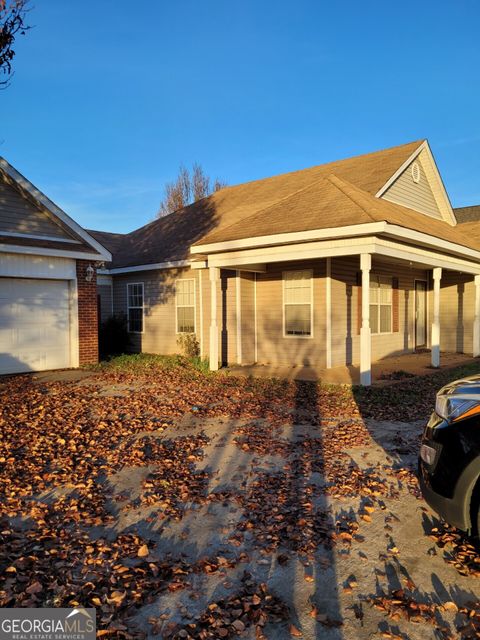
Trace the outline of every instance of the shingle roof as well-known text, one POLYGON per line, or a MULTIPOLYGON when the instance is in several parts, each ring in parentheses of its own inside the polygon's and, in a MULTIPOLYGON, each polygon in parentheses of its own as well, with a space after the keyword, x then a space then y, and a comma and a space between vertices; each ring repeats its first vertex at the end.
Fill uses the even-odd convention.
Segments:
MULTIPOLYGON (((324 180, 333 174, 339 178, 351 183, 373 196, 424 141, 415 142, 302 170, 225 188, 168 216, 156 220, 124 236, 116 250, 111 244, 114 255, 112 267, 140 265, 188 259, 191 246, 212 236, 263 211, 277 208, 278 214, 273 232, 279 233, 287 230, 288 225, 313 215, 307 209, 292 208, 295 198, 306 199, 309 193, 314 194, 309 206, 317 203, 312 201, 321 195, 315 190, 319 188, 326 200, 331 187, 324 180), (288 207, 281 213, 284 203, 288 207)), ((340 210, 334 209, 330 213, 339 223, 340 210)), ((325 225, 325 220, 316 217, 316 227, 325 225)), ((108 239, 104 237, 104 242, 108 243, 108 239)), ((326 211, 326 203, 322 208, 326 211)))
POLYGON ((386 222, 451 241, 469 248, 480 249, 479 243, 449 224, 383 199, 374 197, 368 192, 333 174, 315 182, 308 187, 277 203, 225 229, 211 233, 202 239, 202 243, 211 243, 265 236, 275 233, 284 233, 323 229, 375 222, 386 222), (302 215, 297 215, 300 210, 302 215))
POLYGON ((458 223, 474 222, 475 221, 480 222, 480 204, 475 206, 470 206, 458 208, 454 208, 454 213, 458 223))
POLYGON ((92 236, 106 248, 113 255, 120 250, 121 245, 125 238, 127 234, 113 233, 89 229, 87 232, 92 236))

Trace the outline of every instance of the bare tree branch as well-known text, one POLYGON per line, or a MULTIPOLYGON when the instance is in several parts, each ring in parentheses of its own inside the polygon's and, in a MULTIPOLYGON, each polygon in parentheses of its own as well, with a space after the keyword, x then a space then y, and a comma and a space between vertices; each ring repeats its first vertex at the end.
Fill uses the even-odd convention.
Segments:
POLYGON ((199 163, 194 163, 191 172, 183 165, 180 166, 177 178, 172 182, 166 183, 164 189, 164 197, 160 204, 157 216, 162 217, 176 211, 213 193, 226 186, 225 182, 217 178, 212 182, 209 176, 208 177, 199 163))
POLYGON ((14 49, 15 39, 17 35, 24 35, 30 27, 26 25, 26 15, 28 11, 28 0, 0 0, 0 73, 7 77, 3 80, 0 80, 0 88, 6 88, 10 83, 13 73, 13 68, 12 64, 15 53, 14 49))

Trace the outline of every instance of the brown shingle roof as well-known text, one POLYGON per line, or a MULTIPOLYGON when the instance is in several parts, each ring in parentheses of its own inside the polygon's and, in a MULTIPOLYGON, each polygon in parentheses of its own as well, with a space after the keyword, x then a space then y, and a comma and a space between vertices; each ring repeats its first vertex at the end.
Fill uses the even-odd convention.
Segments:
POLYGON ((89 229, 87 232, 93 237, 113 255, 119 251, 124 240, 127 234, 113 233, 89 229))
POLYGON ((480 222, 480 204, 475 206, 470 206, 458 208, 454 208, 454 213, 458 223, 475 222, 475 221, 480 222))
MULTIPOLYGON (((177 212, 156 220, 125 236, 117 250, 113 250, 114 256, 113 267, 158 263, 188 259, 190 246, 212 236, 265 210, 272 210, 286 202, 287 209, 280 215, 273 232, 284 232, 292 221, 287 211, 291 212, 294 222, 311 215, 308 210, 292 207, 296 197, 305 198, 322 183, 322 195, 328 200, 330 188, 325 179, 332 174, 359 187, 373 196, 424 141, 421 140, 396 147, 268 178, 225 188, 177 212)), ((339 222, 340 210, 336 209, 329 213, 339 222)), ((316 226, 323 226, 324 220, 316 219, 316 226)), ((326 202, 322 209, 326 211, 326 202)))
POLYGON ((402 206, 374 196, 336 175, 331 175, 317 181, 306 188, 254 215, 225 229, 212 232, 202 239, 202 243, 211 243, 265 236, 277 233, 299 232, 317 229, 324 229, 375 222, 387 222, 453 242, 463 246, 479 250, 480 244, 446 222, 432 218, 402 206), (297 212, 303 212, 300 217, 297 212))

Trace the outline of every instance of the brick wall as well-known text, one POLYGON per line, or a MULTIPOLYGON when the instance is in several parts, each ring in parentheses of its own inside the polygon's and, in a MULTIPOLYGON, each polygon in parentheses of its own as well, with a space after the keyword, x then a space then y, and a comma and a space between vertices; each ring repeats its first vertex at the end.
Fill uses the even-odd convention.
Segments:
POLYGON ((96 272, 91 282, 86 282, 86 271, 89 264, 95 265, 90 262, 83 260, 77 260, 76 264, 77 276, 78 298, 79 352, 79 364, 90 364, 98 362, 98 318, 96 272))

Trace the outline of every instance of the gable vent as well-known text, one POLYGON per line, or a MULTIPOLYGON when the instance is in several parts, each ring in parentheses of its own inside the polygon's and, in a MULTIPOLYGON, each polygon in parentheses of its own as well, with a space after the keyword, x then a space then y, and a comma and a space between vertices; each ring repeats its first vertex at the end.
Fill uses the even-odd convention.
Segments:
POLYGON ((411 169, 411 172, 412 178, 415 183, 419 183, 420 181, 421 174, 419 165, 417 162, 413 162, 411 169))

